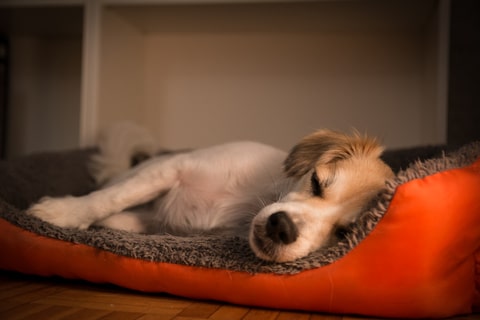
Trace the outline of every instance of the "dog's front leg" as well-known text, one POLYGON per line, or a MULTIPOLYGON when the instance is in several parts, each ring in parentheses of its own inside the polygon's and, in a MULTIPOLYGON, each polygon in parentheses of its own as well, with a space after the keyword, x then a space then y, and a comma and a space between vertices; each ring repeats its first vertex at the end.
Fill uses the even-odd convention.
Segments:
POLYGON ((35 204, 28 209, 27 213, 60 227, 84 229, 97 221, 102 220, 125 209, 146 203, 154 199, 167 190, 175 183, 177 176, 176 163, 169 161, 152 161, 119 182, 81 197, 44 198, 39 202, 35 204))

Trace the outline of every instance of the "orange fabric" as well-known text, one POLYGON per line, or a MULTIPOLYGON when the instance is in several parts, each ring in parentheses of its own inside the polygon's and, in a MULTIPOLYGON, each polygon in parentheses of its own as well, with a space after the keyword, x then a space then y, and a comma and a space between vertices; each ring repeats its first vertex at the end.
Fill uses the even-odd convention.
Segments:
POLYGON ((480 252, 480 160, 471 166, 442 172, 401 185, 397 190, 385 216, 370 235, 345 257, 330 265, 292 275, 256 274, 144 261, 120 256, 83 245, 65 242, 36 235, 0 220, 0 268, 45 276, 56 275, 68 278, 78 278, 94 282, 107 282, 138 290, 152 292, 164 292, 192 298, 212 299, 254 306, 338 313, 349 313, 383 317, 444 317, 471 312, 480 306, 479 286, 480 252))

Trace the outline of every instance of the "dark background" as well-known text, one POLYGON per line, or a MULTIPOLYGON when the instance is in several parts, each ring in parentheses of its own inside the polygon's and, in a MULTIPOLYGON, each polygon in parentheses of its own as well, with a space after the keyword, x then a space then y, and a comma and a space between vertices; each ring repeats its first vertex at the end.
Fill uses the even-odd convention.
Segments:
POLYGON ((454 145, 463 144, 470 141, 476 140, 480 140, 480 1, 476 0, 451 0, 450 42, 449 77, 447 144, 454 145))

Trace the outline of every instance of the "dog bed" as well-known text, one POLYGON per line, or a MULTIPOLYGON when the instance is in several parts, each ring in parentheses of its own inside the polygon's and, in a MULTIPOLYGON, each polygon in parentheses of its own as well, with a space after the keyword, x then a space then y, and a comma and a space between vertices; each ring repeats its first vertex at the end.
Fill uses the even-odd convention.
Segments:
POLYGON ((362 214, 358 221, 342 234, 340 241, 333 246, 315 252, 304 258, 289 263, 271 263, 258 260, 251 251, 246 240, 211 236, 179 237, 168 235, 142 235, 96 227, 78 231, 58 228, 23 213, 30 204, 43 196, 82 195, 95 188, 86 168, 87 159, 96 150, 80 150, 32 155, 0 164, 0 269, 44 276, 57 276, 100 283, 109 283, 144 292, 163 292, 196 299, 210 299, 250 306, 398 318, 444 317, 475 312, 480 306, 480 142, 476 142, 447 153, 441 148, 421 148, 388 152, 383 157, 397 172, 396 177, 362 214))

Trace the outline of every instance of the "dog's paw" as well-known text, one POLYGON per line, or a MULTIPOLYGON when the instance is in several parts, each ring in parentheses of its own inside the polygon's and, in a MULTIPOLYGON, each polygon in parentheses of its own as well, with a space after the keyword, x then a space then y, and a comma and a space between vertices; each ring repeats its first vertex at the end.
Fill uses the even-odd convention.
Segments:
POLYGON ((32 215, 42 220, 63 228, 68 228, 85 229, 89 227, 92 222, 88 217, 89 209, 88 207, 82 199, 69 196, 68 197, 58 198, 53 198, 47 197, 43 198, 37 203, 33 205, 27 210, 27 214, 32 215))

